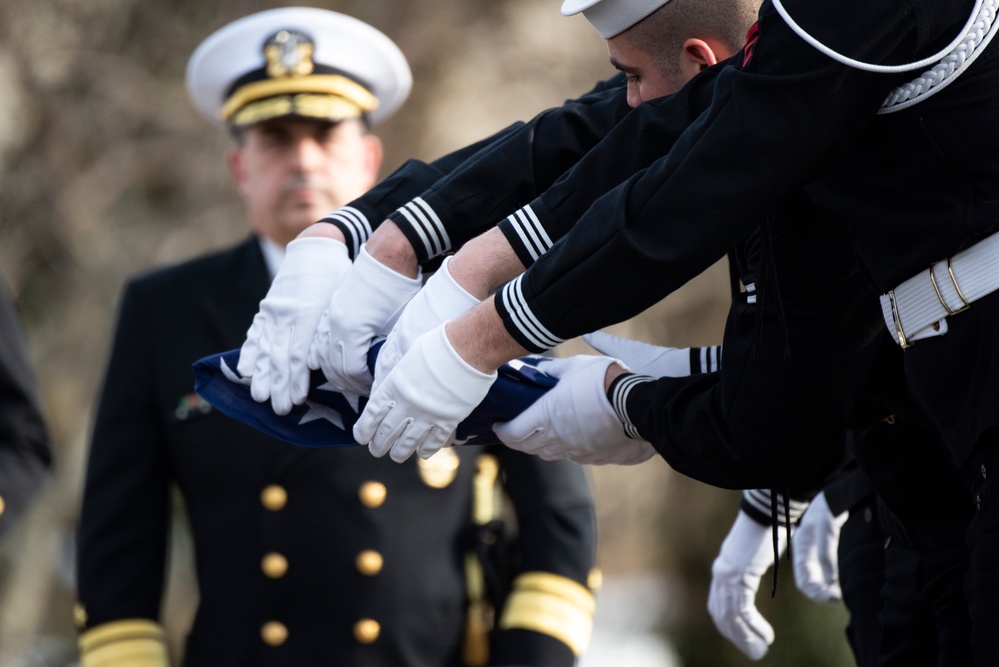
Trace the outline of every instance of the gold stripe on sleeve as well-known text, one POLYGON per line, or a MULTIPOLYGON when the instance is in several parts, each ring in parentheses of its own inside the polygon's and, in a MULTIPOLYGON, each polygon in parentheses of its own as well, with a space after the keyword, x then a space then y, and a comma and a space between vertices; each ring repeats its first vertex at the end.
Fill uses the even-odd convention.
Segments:
POLYGON ((565 643, 577 657, 585 650, 591 637, 595 604, 594 596, 582 585, 568 578, 545 572, 530 572, 517 577, 502 614, 499 625, 500 629, 526 629, 546 634, 565 643))
POLYGON ((125 665, 129 667, 169 667, 169 662, 164 631, 160 625, 148 619, 127 619, 103 624, 85 632, 79 638, 78 643, 81 655, 80 667, 119 667, 125 665))

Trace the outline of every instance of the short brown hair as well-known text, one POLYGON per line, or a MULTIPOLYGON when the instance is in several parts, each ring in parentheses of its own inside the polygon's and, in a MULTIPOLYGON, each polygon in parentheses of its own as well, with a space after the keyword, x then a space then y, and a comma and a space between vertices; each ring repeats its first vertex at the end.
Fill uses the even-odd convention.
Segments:
POLYGON ((639 44, 649 52, 664 75, 673 76, 679 73, 679 56, 683 43, 690 38, 715 39, 734 53, 742 48, 748 30, 757 18, 761 0, 671 0, 628 30, 626 37, 630 42, 639 44))

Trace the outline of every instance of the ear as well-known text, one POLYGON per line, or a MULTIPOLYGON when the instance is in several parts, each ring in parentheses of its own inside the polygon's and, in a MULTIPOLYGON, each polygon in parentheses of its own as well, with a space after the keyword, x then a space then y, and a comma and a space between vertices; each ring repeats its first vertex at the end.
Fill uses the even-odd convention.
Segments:
POLYGON ((695 38, 689 38, 683 44, 680 55, 679 62, 680 69, 683 74, 690 77, 718 62, 718 58, 715 51, 709 43, 703 40, 695 38))
POLYGON ((227 164, 232 178, 236 188, 239 193, 244 194, 247 186, 246 181, 245 171, 242 164, 242 151, 238 148, 234 148, 227 154, 227 164))

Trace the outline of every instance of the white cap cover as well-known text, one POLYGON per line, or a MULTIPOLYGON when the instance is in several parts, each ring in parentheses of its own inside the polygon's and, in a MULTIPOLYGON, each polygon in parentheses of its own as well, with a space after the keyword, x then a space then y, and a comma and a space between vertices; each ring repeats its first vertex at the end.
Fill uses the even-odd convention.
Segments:
POLYGON ((412 74, 405 56, 390 38, 365 22, 337 12, 307 7, 286 7, 255 13, 232 22, 213 33, 198 46, 187 63, 186 80, 189 96, 198 110, 212 121, 241 125, 285 115, 338 119, 366 115, 373 124, 392 115, 407 98, 412 86, 412 74))
POLYGON ((569 16, 582 12, 587 19, 604 39, 608 39, 628 29, 667 3, 670 0, 564 0, 561 10, 562 15, 569 16))

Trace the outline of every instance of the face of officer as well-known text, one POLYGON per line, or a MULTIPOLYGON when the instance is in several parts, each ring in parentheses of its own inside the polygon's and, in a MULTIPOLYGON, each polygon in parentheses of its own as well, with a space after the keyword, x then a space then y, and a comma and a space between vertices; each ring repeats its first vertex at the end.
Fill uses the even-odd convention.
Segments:
POLYGON ((308 226, 332 211, 360 196, 375 183, 382 158, 382 147, 377 137, 368 133, 360 120, 351 119, 338 122, 286 117, 262 122, 243 129, 238 135, 237 146, 230 154, 228 162, 238 190, 245 202, 252 226, 261 235, 285 246, 308 226))
POLYGON ((634 30, 628 30, 607 40, 611 64, 616 68, 627 75, 627 99, 629 106, 635 107, 644 102, 675 92, 700 71, 731 55, 731 51, 720 44, 717 40, 690 38, 685 40, 677 53, 665 53, 662 45, 651 44, 634 30))

